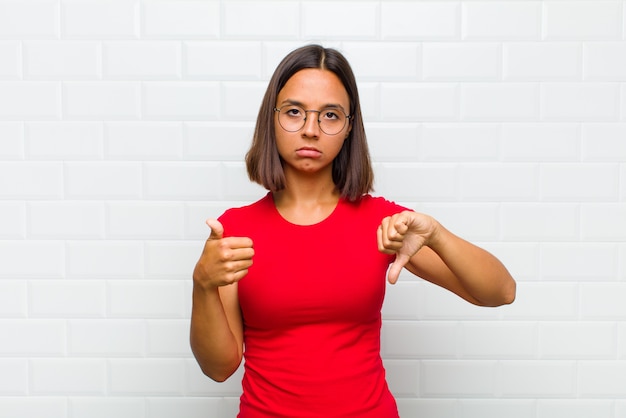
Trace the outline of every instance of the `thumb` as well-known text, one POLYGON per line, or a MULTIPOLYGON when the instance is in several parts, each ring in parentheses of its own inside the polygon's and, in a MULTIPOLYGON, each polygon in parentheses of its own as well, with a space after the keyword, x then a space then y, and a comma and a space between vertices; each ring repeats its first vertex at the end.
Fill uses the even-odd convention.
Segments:
POLYGON ((218 220, 214 219, 208 219, 207 218, 206 223, 209 227, 211 229, 211 233, 210 234, 209 239, 220 239, 223 237, 224 229, 222 225, 218 220))
POLYGON ((396 258, 389 268, 387 278, 390 284, 395 284, 398 279, 403 267, 406 265, 409 260, 409 256, 402 254, 396 254, 396 258))

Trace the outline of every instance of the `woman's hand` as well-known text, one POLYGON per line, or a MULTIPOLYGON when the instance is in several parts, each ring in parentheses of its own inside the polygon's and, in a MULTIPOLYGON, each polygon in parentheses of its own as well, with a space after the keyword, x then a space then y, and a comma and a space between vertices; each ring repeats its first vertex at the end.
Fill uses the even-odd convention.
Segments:
POLYGON ((224 229, 220 222, 210 218, 206 223, 212 229, 193 272, 193 288, 190 339, 192 351, 204 373, 216 381, 224 381, 235 372, 241 363, 243 350, 243 322, 237 296, 238 286, 227 286, 237 282, 246 275, 251 264, 254 253, 251 238, 235 237, 223 237, 224 229))
POLYGON ((378 229, 378 246, 380 251, 387 254, 396 254, 396 259, 388 269, 388 282, 395 284, 404 266, 414 274, 451 291, 469 302, 481 306, 498 306, 513 303, 516 293, 516 285, 515 281, 502 263, 490 253, 454 235, 432 217, 414 212, 405 211, 383 219, 378 229), (422 247, 426 248, 416 256, 422 247))
POLYGON ((387 254, 396 254, 396 258, 394 262, 390 267, 388 273, 388 281, 392 284, 396 283, 402 269, 417 252, 425 245, 429 243, 437 229, 438 224, 432 217, 412 211, 404 211, 383 219, 377 231, 378 250, 387 254))
POLYGON ((248 273, 248 269, 252 264, 252 258, 254 255, 253 243, 251 239, 246 237, 223 237, 224 229, 221 223, 214 219, 208 219, 206 222, 211 229, 211 233, 205 244, 201 255, 195 267, 193 275, 194 283, 203 289, 217 288, 235 283, 242 279, 248 273))

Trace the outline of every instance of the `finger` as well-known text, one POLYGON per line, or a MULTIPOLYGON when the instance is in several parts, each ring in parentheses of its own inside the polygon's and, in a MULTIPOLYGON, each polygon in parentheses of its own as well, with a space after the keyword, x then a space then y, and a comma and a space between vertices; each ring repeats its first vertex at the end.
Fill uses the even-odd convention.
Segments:
POLYGON ((384 249, 386 253, 394 253, 400 249, 403 245, 404 235, 399 233, 397 230, 395 217, 382 219, 381 228, 381 235, 380 239, 381 245, 384 249))
POLYGON ((408 230, 407 220, 399 214, 390 219, 388 222, 387 231, 387 240, 396 242, 403 240, 405 235, 408 230))
POLYGON ((247 268, 246 270, 242 270, 233 275, 233 279, 232 283, 235 283, 239 281, 245 277, 248 273, 248 272, 247 268))
POLYGON ((251 267, 253 263, 252 259, 244 259, 240 260, 228 262, 224 264, 224 269, 226 273, 231 274, 236 274, 242 271, 246 271, 251 267))
POLYGON ((244 246, 240 247, 230 247, 228 254, 225 258, 226 260, 231 261, 251 260, 254 255, 254 249, 250 246, 244 246))
POLYGON ((206 219, 206 224, 208 225, 211 230, 211 235, 210 233, 209 239, 220 239, 223 237, 224 229, 222 225, 218 220, 209 218, 211 219, 206 219))
POLYGON ((377 238, 378 248, 380 252, 387 254, 393 254, 402 247, 402 241, 398 240, 391 240, 389 237, 389 229, 395 230, 392 225, 390 228, 390 220, 387 218, 381 222, 381 224, 377 230, 377 238))
POLYGON ((233 273, 229 278, 229 284, 232 284, 237 282, 244 278, 248 273, 248 269, 242 269, 233 273))
POLYGON ((394 225, 396 231, 399 235, 404 236, 407 232, 409 227, 408 226, 408 219, 404 218, 398 218, 394 224, 394 225))
POLYGON ((225 275, 224 278, 227 283, 231 284, 237 282, 247 275, 251 266, 252 266, 253 262, 252 258, 243 258, 239 259, 234 259, 224 263, 223 267, 225 275))
POLYGON ((389 268, 387 278, 390 284, 395 284, 399 277, 402 270, 409 260, 408 256, 402 254, 398 254, 395 260, 389 268))
MULTIPOLYGON (((247 237, 225 237, 227 238, 222 238, 223 248, 236 249, 251 249, 253 246, 253 240, 247 237)), ((208 239, 211 240, 211 238, 208 239)))
POLYGON ((384 226, 381 224, 377 229, 377 242, 378 250, 383 253, 388 254, 392 254, 395 252, 394 251, 387 248, 385 239, 384 234, 384 226))

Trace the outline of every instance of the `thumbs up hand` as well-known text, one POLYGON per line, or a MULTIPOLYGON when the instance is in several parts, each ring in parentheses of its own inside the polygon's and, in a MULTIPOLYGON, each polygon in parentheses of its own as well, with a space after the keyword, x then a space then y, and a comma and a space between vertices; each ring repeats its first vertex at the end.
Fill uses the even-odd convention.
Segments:
POLYGON ((205 243, 202 253, 195 267, 193 275, 194 284, 206 289, 229 285, 237 282, 243 278, 248 272, 249 267, 252 265, 252 258, 254 255, 253 243, 251 239, 246 237, 223 237, 224 229, 221 223, 215 219, 208 219, 206 222, 211 230, 209 237, 205 243))

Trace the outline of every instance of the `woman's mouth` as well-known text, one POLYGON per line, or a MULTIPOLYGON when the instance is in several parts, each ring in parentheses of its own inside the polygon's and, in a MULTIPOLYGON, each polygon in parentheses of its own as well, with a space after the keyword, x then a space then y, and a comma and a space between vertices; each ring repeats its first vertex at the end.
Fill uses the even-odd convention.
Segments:
POLYGON ((317 158, 321 157, 322 153, 318 149, 311 147, 303 147, 296 150, 296 154, 298 157, 307 158, 317 158))

